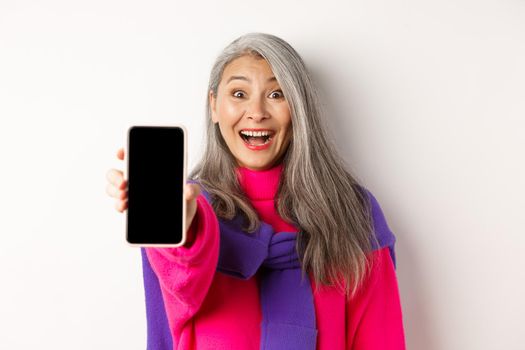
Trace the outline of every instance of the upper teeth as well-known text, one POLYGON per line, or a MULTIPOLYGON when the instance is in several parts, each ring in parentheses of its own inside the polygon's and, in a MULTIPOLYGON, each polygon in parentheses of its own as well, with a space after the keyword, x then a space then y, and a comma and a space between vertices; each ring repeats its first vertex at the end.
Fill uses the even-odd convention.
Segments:
POLYGON ((268 136, 270 135, 270 131, 247 131, 243 130, 242 129, 241 134, 248 136, 254 137, 261 136, 268 136))

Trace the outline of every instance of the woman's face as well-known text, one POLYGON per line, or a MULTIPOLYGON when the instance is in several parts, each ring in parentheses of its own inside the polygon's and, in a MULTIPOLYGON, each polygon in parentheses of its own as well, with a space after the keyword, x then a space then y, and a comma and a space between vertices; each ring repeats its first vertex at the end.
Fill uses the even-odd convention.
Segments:
POLYGON ((218 123, 222 135, 229 149, 237 161, 238 165, 254 170, 263 170, 271 168, 280 161, 290 142, 291 136, 291 115, 288 103, 284 96, 270 67, 266 60, 248 55, 244 55, 230 62, 225 68, 218 88, 217 97, 210 92, 210 102, 212 119, 214 123, 218 123))

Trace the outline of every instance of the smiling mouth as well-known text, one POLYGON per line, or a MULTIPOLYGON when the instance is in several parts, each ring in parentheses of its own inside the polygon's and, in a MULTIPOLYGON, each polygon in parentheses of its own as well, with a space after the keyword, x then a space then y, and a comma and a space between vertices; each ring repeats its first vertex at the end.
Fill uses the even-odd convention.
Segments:
POLYGON ((244 141, 246 143, 253 146, 256 146, 268 144, 272 139, 275 133, 271 130, 257 131, 242 130, 238 133, 244 141))

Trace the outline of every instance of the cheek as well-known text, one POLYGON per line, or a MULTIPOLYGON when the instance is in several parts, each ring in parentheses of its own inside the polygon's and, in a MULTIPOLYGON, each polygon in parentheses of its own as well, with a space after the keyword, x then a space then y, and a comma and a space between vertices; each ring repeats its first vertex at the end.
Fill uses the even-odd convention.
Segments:
POLYGON ((285 120, 283 120, 284 124, 283 127, 286 131, 284 136, 283 141, 284 144, 288 144, 290 141, 292 137, 293 132, 292 127, 291 117, 289 114, 285 120))
POLYGON ((281 103, 283 104, 279 104, 276 110, 277 115, 279 116, 279 120, 281 124, 281 125, 285 126, 291 123, 291 114, 290 109, 288 103, 281 103))
POLYGON ((285 134, 283 142, 283 146, 286 148, 291 141, 291 140, 293 136, 291 127, 290 126, 287 130, 286 134, 285 134))
POLYGON ((239 106, 236 105, 236 104, 226 100, 223 100, 221 104, 219 106, 219 113, 222 119, 229 120, 231 120, 237 118, 241 112, 239 106))
POLYGON ((291 117, 290 113, 288 109, 284 109, 282 112, 281 116, 281 122, 282 128, 286 130, 288 132, 286 133, 291 133, 292 125, 291 117))
POLYGON ((229 143, 232 142, 236 135, 233 129, 239 120, 239 114, 233 104, 224 102, 219 105, 217 110, 218 114, 219 126, 224 139, 229 143))

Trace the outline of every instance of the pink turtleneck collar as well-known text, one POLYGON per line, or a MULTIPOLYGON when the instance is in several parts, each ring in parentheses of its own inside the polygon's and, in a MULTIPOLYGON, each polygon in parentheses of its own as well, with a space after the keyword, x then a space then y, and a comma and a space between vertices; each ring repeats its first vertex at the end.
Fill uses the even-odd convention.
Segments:
POLYGON ((267 200, 274 199, 277 191, 283 167, 282 163, 279 164, 269 169, 263 170, 253 170, 243 167, 238 167, 237 172, 239 183, 249 199, 253 201, 267 200))
POLYGON ((272 226, 276 232, 282 231, 291 232, 297 232, 297 228, 292 224, 284 221, 277 212, 275 206, 275 197, 278 189, 279 183, 283 168, 283 163, 277 165, 267 170, 253 170, 243 167, 238 167, 237 172, 239 183, 253 206, 259 214, 260 219, 272 226))

